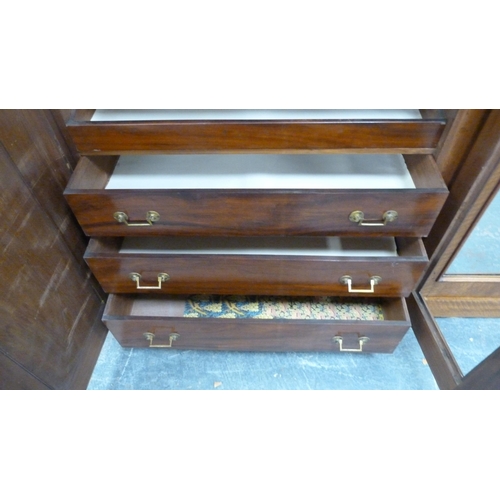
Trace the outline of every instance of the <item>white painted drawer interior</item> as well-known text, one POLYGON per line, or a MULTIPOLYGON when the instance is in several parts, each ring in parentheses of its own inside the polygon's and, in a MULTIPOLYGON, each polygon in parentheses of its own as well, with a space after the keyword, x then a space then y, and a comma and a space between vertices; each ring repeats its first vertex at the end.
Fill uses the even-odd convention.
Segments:
POLYGON ((146 238, 126 237, 123 241, 120 251, 123 254, 141 253, 160 254, 192 254, 255 255, 311 256, 340 257, 397 257, 398 253, 395 238, 351 238, 329 237, 291 237, 261 238, 257 237, 239 238, 217 238, 213 237, 201 238, 164 237, 152 238, 146 238))
POLYGON ((245 154, 213 155, 202 154, 198 155, 127 155, 121 156, 105 189, 313 189, 414 189, 415 185, 402 155, 394 154, 368 155, 265 155, 245 154))
POLYGON ((309 110, 303 109, 261 110, 255 109, 245 109, 237 110, 229 109, 199 110, 195 109, 191 110, 137 110, 96 110, 91 121, 166 121, 189 120, 193 121, 204 120, 340 120, 344 119, 355 120, 375 119, 388 120, 413 120, 422 118, 419 110, 399 109, 386 110, 368 109, 370 110, 358 109, 343 110, 335 109, 326 110, 320 109, 309 110))

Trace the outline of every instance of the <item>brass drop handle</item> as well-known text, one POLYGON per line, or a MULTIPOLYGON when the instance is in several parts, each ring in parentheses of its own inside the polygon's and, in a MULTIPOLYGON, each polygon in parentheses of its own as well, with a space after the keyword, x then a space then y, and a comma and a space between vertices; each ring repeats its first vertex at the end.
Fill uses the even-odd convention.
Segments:
POLYGON ((382 281, 381 277, 377 276, 372 276, 370 279, 370 289, 352 289, 352 280, 351 276, 345 275, 339 280, 343 285, 347 285, 349 293, 375 293, 375 285, 378 285, 382 281))
POLYGON ((158 276, 158 285, 156 286, 141 286, 140 283, 141 275, 138 273, 134 273, 129 274, 129 278, 133 281, 136 282, 136 288, 140 290, 157 290, 162 288, 162 283, 167 281, 171 278, 168 274, 164 273, 159 273, 158 276))
POLYGON ((349 349, 343 348, 343 337, 341 336, 335 336, 332 340, 339 344, 339 351, 342 352, 363 352, 363 345, 367 343, 369 341, 369 337, 364 336, 358 339, 359 343, 359 348, 355 349, 349 349))
POLYGON ((352 222, 358 223, 358 225, 363 226, 383 226, 387 225, 387 223, 395 221, 398 217, 398 213, 393 210, 389 210, 384 213, 381 221, 375 220, 369 220, 365 219, 365 214, 361 211, 355 211, 350 214, 349 219, 352 222))
POLYGON ((154 222, 157 222, 160 218, 159 212, 154 211, 148 211, 146 215, 146 221, 142 222, 130 223, 128 219, 128 215, 123 212, 114 212, 114 219, 120 223, 124 224, 129 227, 143 227, 152 226, 154 222))
POLYGON ((180 335, 176 333, 172 333, 169 337, 169 341, 170 341, 168 345, 154 345, 153 343, 155 335, 151 332, 147 332, 143 334, 145 338, 149 341, 149 347, 152 348, 172 348, 173 346, 173 342, 179 339, 180 335))

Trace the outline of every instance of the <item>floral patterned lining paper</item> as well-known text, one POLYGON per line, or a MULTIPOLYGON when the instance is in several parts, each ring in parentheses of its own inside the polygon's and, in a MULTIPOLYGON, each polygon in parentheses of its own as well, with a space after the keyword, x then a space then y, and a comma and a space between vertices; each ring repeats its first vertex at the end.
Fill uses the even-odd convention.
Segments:
POLYGON ((378 304, 369 301, 326 297, 289 297, 235 296, 194 295, 188 298, 185 304, 184 317, 189 318, 249 319, 327 320, 384 320, 382 307, 378 304))

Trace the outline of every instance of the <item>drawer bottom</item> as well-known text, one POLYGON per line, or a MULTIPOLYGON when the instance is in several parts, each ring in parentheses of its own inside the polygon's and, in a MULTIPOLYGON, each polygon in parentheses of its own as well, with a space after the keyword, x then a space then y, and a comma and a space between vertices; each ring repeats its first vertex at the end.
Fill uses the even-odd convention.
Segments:
POLYGON ((112 295, 108 299, 102 321, 123 347, 140 347, 158 349, 180 349, 277 352, 296 351, 319 351, 373 353, 392 353, 411 326, 404 299, 349 299, 325 297, 176 296, 112 295))

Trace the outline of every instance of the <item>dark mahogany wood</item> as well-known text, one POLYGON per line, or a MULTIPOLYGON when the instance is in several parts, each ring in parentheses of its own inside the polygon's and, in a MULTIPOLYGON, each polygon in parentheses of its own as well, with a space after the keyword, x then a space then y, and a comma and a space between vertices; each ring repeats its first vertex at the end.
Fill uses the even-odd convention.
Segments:
POLYGON ((85 250, 86 242, 78 226, 72 213, 63 196, 63 192, 78 161, 69 152, 50 113, 42 110, 1 110, 0 115, 0 132, 2 142, 10 159, 19 171, 26 185, 30 189, 34 199, 60 230, 64 239, 77 258, 81 258, 85 250))
POLYGON ((450 187, 456 174, 460 169, 464 160, 477 137, 489 113, 489 110, 471 109, 464 109, 462 110, 449 110, 446 112, 447 118, 447 125, 436 150, 433 154, 443 176, 445 183, 450 187))
POLYGON ((370 340, 363 346, 363 352, 377 352, 392 353, 410 327, 406 306, 401 299, 379 300, 383 306, 385 320, 367 321, 300 320, 224 319, 202 319, 182 317, 182 312, 176 304, 168 306, 165 301, 175 302, 175 298, 167 297, 148 299, 144 297, 110 295, 103 317, 104 322, 123 347, 140 347, 149 348, 149 343, 142 334, 150 332, 155 334, 154 344, 168 344, 170 335, 176 331, 180 338, 171 345, 173 349, 225 350, 256 351, 339 351, 339 345, 332 340, 335 335, 342 335, 351 348, 359 347, 359 336, 368 336, 370 340), (165 314, 165 309, 173 311, 171 315, 165 314))
POLYGON ((440 389, 454 389, 462 379, 463 374, 454 357, 452 352, 426 304, 418 292, 414 292, 407 300, 408 308, 411 320, 412 328, 418 341, 434 377, 440 389))
POLYGON ((119 122, 91 122, 92 111, 77 113, 67 123, 68 129, 80 153, 85 155, 102 154, 124 154, 152 152, 156 153, 255 152, 331 152, 372 149, 414 153, 430 153, 436 148, 447 121, 441 118, 418 120, 285 120, 251 121, 230 120, 224 121, 141 121, 119 122))
POLYGON ((405 156, 407 166, 417 189, 396 189, 264 190, 227 189, 187 190, 150 189, 144 190, 104 190, 118 158, 112 157, 84 158, 80 162, 64 194, 85 232, 91 236, 158 236, 162 235, 191 236, 255 236, 296 235, 405 236, 420 237, 428 234, 447 197, 448 193, 432 156, 405 156), (381 227, 362 227, 348 219, 352 211, 364 211, 366 219, 380 220, 387 210, 396 210, 399 215, 397 220, 381 227), (128 227, 117 222, 112 216, 118 211, 127 213, 130 221, 143 221, 150 210, 160 213, 160 220, 150 227, 128 227))
POLYGON ((0 352, 0 390, 46 390, 51 388, 42 382, 32 374, 26 371, 24 367, 8 357, 4 353, 0 352))
POLYGON ((64 199, 62 191, 75 165, 54 122, 45 110, 5 110, 0 112, 0 182, 1 246, 0 271, 2 278, 2 292, 0 296, 0 388, 5 389, 84 389, 87 385, 105 338, 106 330, 100 319, 104 304, 99 286, 88 270, 82 258, 87 242, 64 199))
POLYGON ((341 277, 348 275, 353 279, 352 285, 353 289, 370 289, 370 277, 379 275, 383 280, 375 288, 375 296, 409 296, 427 265, 427 257, 421 241, 417 239, 397 238, 399 257, 329 257, 264 255, 214 255, 198 254, 190 255, 181 251, 171 255, 140 253, 119 253, 120 239, 91 240, 85 256, 87 263, 105 291, 109 293, 135 293, 137 284, 129 278, 130 273, 139 273, 142 277, 141 286, 158 286, 158 273, 167 273, 171 279, 163 283, 161 290, 143 290, 138 293, 184 294, 189 293, 216 294, 287 295, 357 295, 366 296, 367 294, 349 293, 346 285, 340 282, 341 277))

